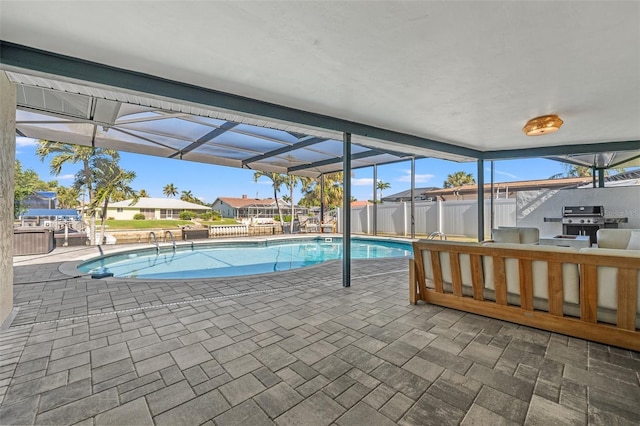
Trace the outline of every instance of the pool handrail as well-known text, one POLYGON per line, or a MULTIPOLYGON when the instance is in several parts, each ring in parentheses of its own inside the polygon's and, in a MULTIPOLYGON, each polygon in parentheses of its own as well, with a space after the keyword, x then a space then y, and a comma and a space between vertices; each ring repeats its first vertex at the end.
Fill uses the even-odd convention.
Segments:
POLYGON ((172 242, 173 251, 176 251, 176 243, 173 235, 171 230, 166 230, 164 234, 164 242, 167 242, 167 233, 170 237, 172 242))
POLYGON ((151 243, 151 238, 152 236, 155 243, 156 248, 156 252, 158 255, 159 251, 159 246, 156 235, 154 231, 150 231, 148 237, 148 243, 151 243))

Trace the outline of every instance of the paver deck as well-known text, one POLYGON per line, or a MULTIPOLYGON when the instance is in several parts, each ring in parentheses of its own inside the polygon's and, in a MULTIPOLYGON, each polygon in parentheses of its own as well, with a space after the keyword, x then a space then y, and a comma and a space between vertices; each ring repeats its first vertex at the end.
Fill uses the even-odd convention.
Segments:
POLYGON ((0 331, 0 424, 41 424, 296 425, 559 424, 630 425, 640 423, 640 353, 620 349, 439 307, 408 304, 408 267, 406 259, 353 261, 351 288, 342 288, 340 262, 286 272, 257 276, 181 281, 154 281, 111 278, 96 280, 66 275, 58 271, 62 263, 94 248, 57 249, 47 256, 15 257, 15 306, 20 308, 9 329, 0 331))

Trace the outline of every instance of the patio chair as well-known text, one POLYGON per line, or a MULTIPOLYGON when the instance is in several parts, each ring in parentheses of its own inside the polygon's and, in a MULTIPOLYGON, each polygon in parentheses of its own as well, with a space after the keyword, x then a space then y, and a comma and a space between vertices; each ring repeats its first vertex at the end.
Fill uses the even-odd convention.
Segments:
POLYGON ((300 228, 300 230, 304 230, 305 233, 314 232, 320 232, 320 225, 314 217, 310 217, 305 215, 298 215, 298 219, 300 228))

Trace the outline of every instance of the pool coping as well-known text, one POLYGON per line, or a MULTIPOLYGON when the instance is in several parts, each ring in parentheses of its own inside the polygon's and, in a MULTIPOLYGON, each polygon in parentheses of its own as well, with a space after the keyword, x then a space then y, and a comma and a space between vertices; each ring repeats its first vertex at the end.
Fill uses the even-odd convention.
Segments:
MULTIPOLYGON (((275 277, 302 269, 306 270, 335 262, 342 262, 342 259, 333 259, 305 267, 273 272, 232 276, 189 278, 163 278, 159 279, 124 277, 114 277, 92 278, 92 273, 82 273, 77 269, 80 264, 89 260, 100 257, 93 253, 81 255, 75 259, 61 263, 58 268, 59 272, 71 278, 98 279, 108 282, 118 282, 136 280, 164 281, 169 282, 194 282, 208 280, 229 279, 243 277, 257 277, 264 276, 275 277)), ((324 236, 323 234, 315 234, 311 235, 285 235, 266 238, 262 237, 248 240, 244 238, 229 238, 214 240, 189 241, 191 246, 206 245, 243 243, 256 243, 272 241, 283 241, 316 240, 324 238, 344 238, 341 234, 333 234, 324 236)), ((394 237, 360 236, 352 236, 352 239, 389 241, 409 244, 418 239, 410 239, 394 237)), ((144 251, 149 250, 149 244, 133 248, 125 246, 110 251, 103 256, 111 256, 127 252, 144 251)), ((378 259, 352 259, 352 261, 374 261, 378 259)), ((165 243, 161 248, 172 248, 172 243, 165 243)), ((177 246, 186 246, 186 242, 177 246)))

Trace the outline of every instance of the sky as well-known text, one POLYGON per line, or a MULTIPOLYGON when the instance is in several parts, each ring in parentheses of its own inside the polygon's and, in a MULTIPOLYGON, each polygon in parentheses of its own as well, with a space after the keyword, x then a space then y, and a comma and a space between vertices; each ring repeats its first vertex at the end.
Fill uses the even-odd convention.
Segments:
MULTIPOLYGON (((254 171, 244 169, 234 168, 121 152, 120 166, 124 169, 137 172, 131 187, 137 190, 145 189, 151 197, 164 197, 162 190, 165 185, 172 183, 176 186, 179 193, 185 190, 208 203, 213 203, 219 197, 241 197, 243 194, 253 198, 268 198, 273 196, 273 190, 270 179, 262 178, 255 183, 253 179, 254 171)), ((546 179, 553 175, 565 172, 564 163, 545 159, 522 159, 495 161, 495 182, 508 182, 526 180, 546 179)), ((477 162, 461 163, 435 159, 417 159, 416 170, 415 187, 442 187, 448 175, 460 171, 471 173, 477 180, 477 162)), ((35 155, 36 141, 32 139, 17 137, 16 158, 21 162, 23 170, 32 169, 45 181, 56 180, 63 186, 71 186, 76 172, 82 168, 80 164, 64 166, 59 176, 50 175, 49 160, 42 161, 35 155)), ((383 192, 383 197, 410 189, 410 161, 378 166, 377 171, 378 180, 389 183, 391 187, 383 192)), ((371 200, 373 196, 373 169, 369 167, 354 170, 352 181, 352 195, 358 200, 371 200)), ((485 183, 490 182, 490 162, 485 162, 485 183)), ((298 200, 301 196, 300 190, 296 188, 293 199, 298 200)), ((281 195, 289 195, 283 186, 281 195)))

